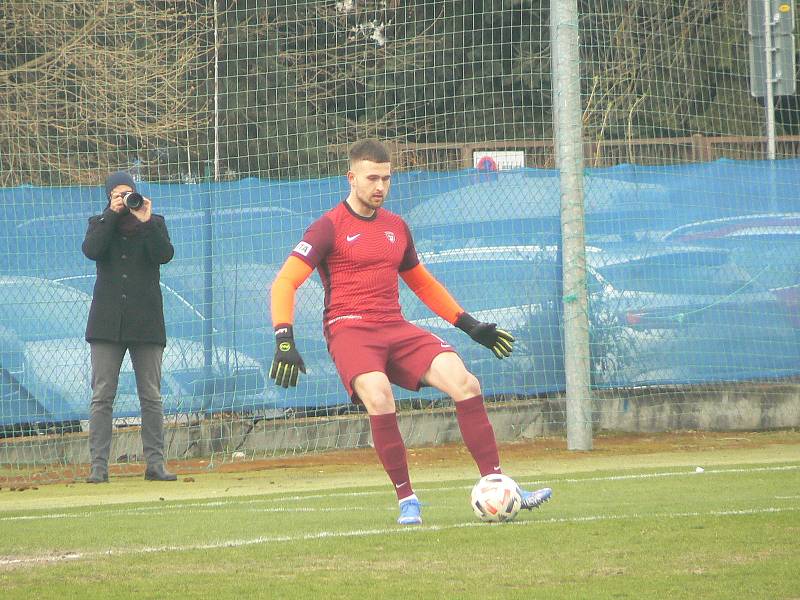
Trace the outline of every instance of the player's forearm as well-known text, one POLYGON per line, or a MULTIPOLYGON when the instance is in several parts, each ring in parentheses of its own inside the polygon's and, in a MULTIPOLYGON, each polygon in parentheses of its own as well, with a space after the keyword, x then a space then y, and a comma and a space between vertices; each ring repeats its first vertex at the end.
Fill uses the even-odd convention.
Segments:
POLYGON ((413 292, 436 314, 452 324, 456 322, 459 316, 465 312, 445 287, 429 273, 421 263, 400 275, 413 292))
POLYGON ((296 289, 288 279, 278 277, 273 283, 271 289, 271 303, 270 303, 272 323, 274 327, 281 325, 293 324, 295 294, 296 296, 296 289))
POLYGON ((312 272, 312 268, 296 257, 290 257, 283 266, 277 275, 271 287, 270 309, 273 327, 293 324, 295 298, 297 289, 303 284, 312 272))

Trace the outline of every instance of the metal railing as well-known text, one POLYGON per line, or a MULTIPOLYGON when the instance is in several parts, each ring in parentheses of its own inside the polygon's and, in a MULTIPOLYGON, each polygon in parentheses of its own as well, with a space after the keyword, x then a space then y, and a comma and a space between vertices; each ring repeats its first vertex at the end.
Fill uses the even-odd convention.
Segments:
MULTIPOLYGON (((698 134, 690 136, 669 138, 648 138, 617 140, 584 141, 584 156, 586 167, 606 167, 626 163, 646 165, 661 165, 715 161, 722 158, 741 160, 762 160, 767 158, 767 140, 760 136, 706 136, 698 134)), ((532 141, 514 140, 510 141, 490 141, 478 143, 391 143, 394 152, 393 165, 400 170, 417 170, 450 171, 473 167, 473 152, 492 150, 516 150, 525 152, 525 166, 537 168, 555 168, 554 140, 540 140, 532 141)), ((780 159, 800 157, 800 135, 776 137, 776 158, 780 159)), ((346 154, 345 146, 333 146, 330 150, 333 155, 346 154)))

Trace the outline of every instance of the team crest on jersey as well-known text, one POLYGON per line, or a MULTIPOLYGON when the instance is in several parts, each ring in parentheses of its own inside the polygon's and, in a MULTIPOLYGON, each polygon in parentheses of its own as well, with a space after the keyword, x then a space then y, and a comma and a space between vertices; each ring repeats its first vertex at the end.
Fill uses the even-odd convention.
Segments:
POLYGON ((294 251, 304 256, 308 256, 309 253, 312 248, 312 246, 305 241, 301 241, 295 246, 294 251))
POLYGON ((387 238, 391 243, 395 243, 396 239, 395 234, 390 231, 386 231, 384 232, 387 238))

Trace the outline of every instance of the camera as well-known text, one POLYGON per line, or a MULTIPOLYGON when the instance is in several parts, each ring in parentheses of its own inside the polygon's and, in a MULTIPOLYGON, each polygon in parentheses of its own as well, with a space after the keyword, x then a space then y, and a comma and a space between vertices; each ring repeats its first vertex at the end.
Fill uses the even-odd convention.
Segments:
POLYGON ((144 204, 144 199, 142 195, 136 192, 130 192, 124 193, 123 200, 126 207, 131 210, 138 210, 144 204))

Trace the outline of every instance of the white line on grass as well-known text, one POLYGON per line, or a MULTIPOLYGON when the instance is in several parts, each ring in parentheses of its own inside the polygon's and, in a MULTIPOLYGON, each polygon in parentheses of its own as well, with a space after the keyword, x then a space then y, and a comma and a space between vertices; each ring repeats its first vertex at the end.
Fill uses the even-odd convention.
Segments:
MULTIPOLYGON (((312 494, 287 496, 273 495, 248 499, 238 499, 167 503, 161 502, 152 505, 124 508, 89 510, 73 513, 66 512, 35 515, 21 515, 0 517, 0 522, 74 518, 90 518, 100 515, 122 515, 148 512, 163 514, 173 510, 189 513, 202 512, 216 507, 280 502, 314 500, 332 498, 350 498, 388 495, 384 490, 351 492, 330 492, 322 494, 312 494)), ((701 474, 689 470, 577 478, 554 479, 550 481, 518 481, 523 486, 543 485, 544 483, 573 484, 586 482, 639 480, 683 476, 697 477, 738 473, 749 473, 800 470, 800 464, 779 466, 724 469, 709 469, 701 474)), ((448 486, 431 488, 414 486, 416 491, 430 493, 472 488, 470 486, 448 486)), ((283 509, 265 509, 260 510, 278 512, 307 512, 328 510, 333 512, 340 509, 307 508, 283 509)), ((797 497, 790 496, 778 499, 793 499, 797 497)), ((352 506, 341 510, 353 510, 352 506)))
MULTIPOLYGON (((5 521, 27 521, 74 518, 93 518, 101 514, 107 515, 109 514, 118 515, 135 514, 147 511, 151 511, 159 515, 165 515, 172 509, 178 509, 184 514, 195 514, 209 512, 216 510, 217 506, 201 505, 209 507, 189 510, 183 510, 182 505, 174 505, 163 507, 139 507, 127 509, 88 511, 77 513, 51 513, 40 515, 25 515, 0 518, 0 522, 5 521)), ((355 510, 367 510, 374 507, 352 506, 339 508, 323 507, 318 508, 306 507, 292 507, 256 508, 248 509, 247 512, 286 513, 344 512, 349 512, 355 510)))
POLYGON ((559 483, 576 483, 588 481, 614 481, 656 478, 680 476, 700 476, 739 473, 750 473, 770 471, 800 470, 800 465, 783 465, 781 466, 742 468, 716 469, 707 469, 699 473, 695 470, 687 471, 660 472, 654 473, 645 473, 626 475, 605 476, 590 478, 579 478, 559 479, 559 483))
MULTIPOLYGON (((455 529, 492 526, 482 523, 473 521, 442 526, 428 525, 413 527, 398 527, 374 529, 364 529, 344 531, 323 531, 291 536, 266 536, 247 539, 235 539, 199 544, 158 546, 134 548, 121 548, 87 552, 65 552, 57 555, 47 554, 32 556, 0 558, 0 568, 7 567, 39 566, 53 563, 100 558, 173 552, 180 552, 237 548, 262 544, 310 541, 327 539, 363 537, 381 535, 427 533, 455 529)), ((763 508, 700 512, 654 513, 635 513, 623 515, 593 515, 581 517, 559 518, 525 521, 517 521, 501 526, 520 526, 629 520, 648 518, 655 519, 745 516, 800 511, 800 507, 767 507, 763 508)))

